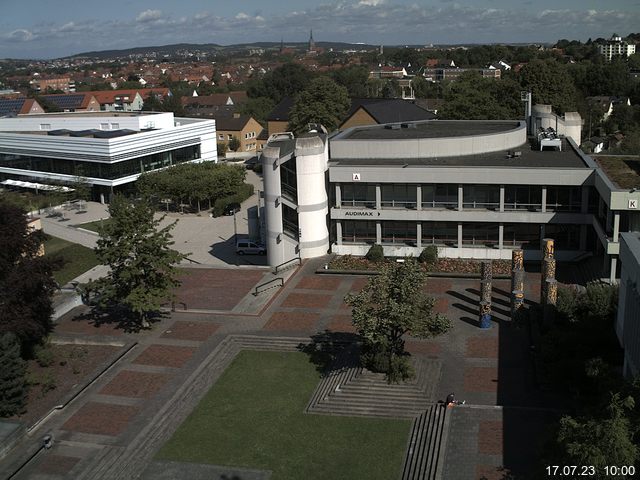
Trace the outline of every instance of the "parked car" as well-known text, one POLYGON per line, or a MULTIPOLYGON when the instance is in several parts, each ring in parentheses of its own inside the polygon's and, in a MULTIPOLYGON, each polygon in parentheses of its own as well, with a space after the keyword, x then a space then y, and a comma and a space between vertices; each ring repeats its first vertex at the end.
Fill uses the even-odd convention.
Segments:
POLYGON ((236 253, 239 255, 243 255, 247 254, 252 255, 266 255, 266 247, 256 242, 245 239, 243 240, 238 240, 236 243, 236 253))
POLYGON ((224 215, 231 216, 235 214, 236 213, 240 212, 241 208, 240 204, 236 202, 227 205, 223 211, 224 215))

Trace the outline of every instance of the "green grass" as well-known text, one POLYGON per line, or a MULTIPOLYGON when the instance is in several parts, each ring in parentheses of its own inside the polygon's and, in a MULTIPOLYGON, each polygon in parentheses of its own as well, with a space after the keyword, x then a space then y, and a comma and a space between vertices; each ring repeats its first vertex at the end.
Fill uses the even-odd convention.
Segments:
POLYGON ((60 270, 54 272, 54 277, 58 284, 62 286, 93 267, 99 263, 93 250, 84 246, 77 244, 55 237, 49 236, 49 239, 45 241, 44 245, 45 249, 45 256, 59 255, 67 261, 60 270))
POLYGON ((102 220, 98 220, 81 224, 75 225, 75 227, 81 228, 92 231, 98 233, 101 225, 105 225, 109 223, 112 219, 106 219, 102 220))
POLYGON ((304 353, 291 353, 242 351, 174 435, 157 454, 160 459, 271 470, 273 480, 377 479, 386 480, 400 477, 411 421, 403 419, 381 419, 304 414, 303 411, 320 378, 316 369, 304 353))

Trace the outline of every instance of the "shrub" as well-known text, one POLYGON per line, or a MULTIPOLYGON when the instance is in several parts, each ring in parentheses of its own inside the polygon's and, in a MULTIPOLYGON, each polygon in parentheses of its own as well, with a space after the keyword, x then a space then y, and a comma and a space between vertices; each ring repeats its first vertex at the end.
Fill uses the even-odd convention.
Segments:
POLYGON ((374 262, 382 262, 384 259, 384 254, 383 247, 378 244, 373 244, 369 250, 366 255, 367 260, 374 262))
POLYGON ((617 308, 618 286, 597 282, 591 282, 587 284, 585 297, 582 303, 585 315, 590 318, 596 320, 613 320, 617 308))
POLYGON ((8 417, 22 412, 26 403, 27 388, 26 379, 26 362, 20 357, 20 344, 15 335, 8 333, 0 337, 0 373, 0 417, 8 417))
POLYGON ((48 343, 44 343, 46 344, 36 346, 34 350, 34 355, 37 362, 41 367, 48 367, 54 364, 54 354, 50 347, 48 343))
POLYGON ((423 249, 418 258, 418 262, 430 265, 434 265, 438 259, 438 250, 437 246, 433 245, 429 245, 423 249))
POLYGON ((558 316, 558 320, 574 322, 578 319, 578 308, 579 304, 578 299, 578 295, 576 291, 569 288, 558 288, 558 294, 556 304, 556 309, 558 316))
POLYGON ((254 191, 254 186, 251 184, 244 183, 236 194, 230 196, 218 198, 214 203, 212 210, 213 217, 218 217, 222 215, 225 209, 229 204, 234 203, 241 203, 253 195, 254 191))

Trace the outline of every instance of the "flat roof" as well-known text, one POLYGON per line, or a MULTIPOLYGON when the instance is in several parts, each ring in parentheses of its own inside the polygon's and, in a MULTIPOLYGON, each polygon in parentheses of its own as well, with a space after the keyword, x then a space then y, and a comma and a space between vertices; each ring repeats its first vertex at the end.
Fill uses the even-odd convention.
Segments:
POLYGON ((442 138, 484 135, 502 133, 517 129, 520 125, 520 121, 485 121, 463 120, 435 120, 431 121, 409 122, 362 127, 356 127, 337 136, 334 140, 376 140, 399 139, 442 138))
POLYGON ((55 112, 35 114, 19 115, 21 116, 13 118, 41 118, 62 117, 69 117, 69 118, 81 116, 96 117, 134 117, 163 114, 168 112, 135 111, 96 111, 88 112, 84 111, 82 112, 55 112))
POLYGON ((390 166, 401 167, 405 166, 446 167, 488 167, 529 168, 590 168, 578 153, 571 146, 566 139, 562 139, 562 151, 554 150, 539 151, 535 145, 525 144, 511 152, 503 151, 471 155, 428 158, 351 158, 345 159, 331 158, 330 165, 335 166, 390 166), (513 156, 514 151, 521 152, 520 156, 513 156))

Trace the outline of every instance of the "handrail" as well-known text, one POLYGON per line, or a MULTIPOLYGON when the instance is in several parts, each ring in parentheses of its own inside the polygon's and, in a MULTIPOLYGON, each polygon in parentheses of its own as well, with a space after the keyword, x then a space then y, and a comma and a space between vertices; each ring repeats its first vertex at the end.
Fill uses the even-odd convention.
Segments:
POLYGON ((298 262, 298 265, 302 264, 301 263, 301 259, 300 257, 296 257, 292 259, 291 259, 276 266, 273 273, 276 274, 280 271, 284 270, 284 268, 280 268, 293 262, 298 262))
POLYGON ((265 291, 268 289, 278 287, 282 287, 284 286, 284 282, 283 278, 279 277, 273 279, 263 283, 255 287, 253 294, 255 296, 262 292, 258 290, 260 289, 260 288, 277 281, 281 281, 279 285, 274 285, 264 289, 261 291, 265 291))

